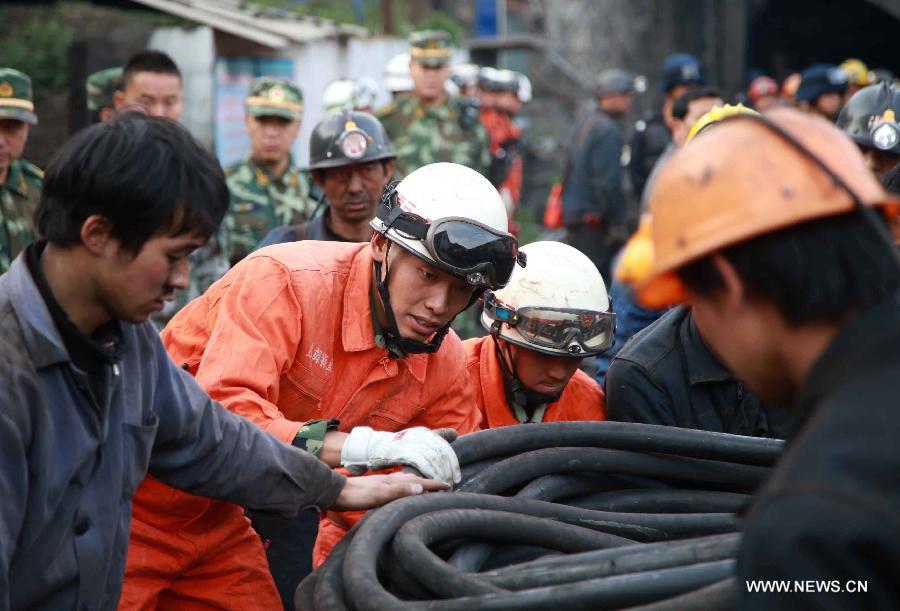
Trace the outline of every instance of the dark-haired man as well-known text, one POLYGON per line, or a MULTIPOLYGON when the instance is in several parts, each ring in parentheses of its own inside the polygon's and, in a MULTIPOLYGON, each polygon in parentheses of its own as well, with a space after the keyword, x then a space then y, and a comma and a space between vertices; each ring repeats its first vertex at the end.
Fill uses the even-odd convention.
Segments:
POLYGON ((895 609, 900 607, 900 567, 891 560, 900 556, 900 503, 897 406, 900 389, 900 302, 900 267, 893 242, 884 224, 889 198, 870 171, 857 147, 837 128, 818 118, 789 109, 774 109, 765 116, 740 115, 703 134, 675 154, 659 174, 650 197, 655 259, 649 277, 640 286, 640 295, 670 302, 686 301, 712 352, 765 401, 790 407, 793 421, 786 451, 754 501, 744 523, 735 588, 737 609, 895 609), (788 584, 787 590, 754 591, 772 584, 788 584))
POLYGON ((310 137, 309 153, 312 178, 324 194, 326 206, 323 214, 305 223, 279 226, 269 232, 258 248, 278 243, 305 240, 363 242, 371 239, 372 229, 369 223, 373 216, 381 194, 393 174, 395 154, 385 131, 379 120, 366 112, 344 111, 325 117, 315 128, 310 137))
MULTIPOLYGON (((173 363, 147 318, 188 281, 188 255, 216 229, 227 207, 227 189, 219 163, 178 124, 133 112, 84 130, 63 146, 50 165, 36 218, 41 240, 27 247, 0 281, 0 609, 114 609, 120 596, 131 516, 131 498, 147 470, 175 487, 271 511, 293 513, 304 507, 368 507, 440 484, 408 477, 349 482, 307 452, 284 444, 212 401, 191 377, 173 363)), ((241 584, 219 575, 219 592, 232 593, 239 609, 241 584)), ((259 601, 268 591, 253 592, 259 601)))
POLYGON ((139 106, 152 116, 163 117, 176 121, 180 119, 184 104, 184 99, 181 73, 174 61, 165 53, 150 50, 140 52, 131 57, 124 67, 121 78, 121 90, 114 92, 114 101, 116 110, 133 106, 139 106))

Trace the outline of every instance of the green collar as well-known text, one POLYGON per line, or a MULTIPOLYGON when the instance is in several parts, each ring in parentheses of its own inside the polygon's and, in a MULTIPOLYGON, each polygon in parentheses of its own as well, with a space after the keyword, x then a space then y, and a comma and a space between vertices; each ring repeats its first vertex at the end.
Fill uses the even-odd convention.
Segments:
POLYGON ((374 288, 370 290, 370 314, 374 332, 374 338, 377 346, 388 351, 391 358, 397 359, 401 359, 405 357, 406 353, 396 346, 385 335, 377 318, 374 288))

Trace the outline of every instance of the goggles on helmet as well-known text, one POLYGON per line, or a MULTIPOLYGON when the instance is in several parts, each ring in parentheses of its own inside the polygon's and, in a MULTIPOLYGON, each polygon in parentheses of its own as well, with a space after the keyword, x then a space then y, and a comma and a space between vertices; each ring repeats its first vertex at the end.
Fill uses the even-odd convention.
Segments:
POLYGON ((891 109, 887 109, 881 117, 874 119, 871 125, 869 133, 870 139, 875 148, 888 151, 894 148, 900 141, 900 124, 896 121, 895 112, 891 109))
POLYGON ((616 315, 611 312, 601 312, 578 309, 529 306, 516 309, 510 308, 501 303, 494 294, 490 293, 485 296, 484 312, 488 318, 498 323, 505 323, 514 328, 528 343, 541 347, 564 351, 578 357, 594 355, 609 349, 613 346, 616 323, 616 315))
POLYGON ((496 289, 507 285, 516 263, 525 268, 526 254, 519 251, 517 238, 508 233, 499 231, 465 217, 444 217, 430 222, 415 214, 402 210, 394 184, 385 190, 376 217, 386 225, 385 231, 392 228, 402 237, 421 241, 437 267, 457 276, 465 278, 471 285, 496 289))

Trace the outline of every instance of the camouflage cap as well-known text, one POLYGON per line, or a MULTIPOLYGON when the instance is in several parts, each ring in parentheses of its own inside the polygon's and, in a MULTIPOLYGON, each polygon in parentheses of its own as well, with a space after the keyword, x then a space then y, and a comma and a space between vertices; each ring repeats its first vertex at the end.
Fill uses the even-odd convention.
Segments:
POLYGON ((453 49, 453 42, 448 32, 437 30, 427 30, 411 33, 410 38, 410 52, 411 60, 420 62, 427 66, 435 67, 449 64, 453 49))
POLYGON ((119 89, 121 82, 121 78, 123 71, 122 67, 112 67, 95 72, 88 76, 86 80, 87 104, 88 110, 93 112, 101 110, 103 108, 114 108, 114 93, 119 89))
POLYGON ((299 87, 290 81, 271 77, 261 77, 253 80, 250 85, 248 96, 245 100, 245 108, 247 113, 256 116, 277 116, 290 120, 301 121, 303 114, 303 96, 299 87))
POLYGON ((32 125, 38 124, 38 119, 34 111, 32 86, 30 77, 21 71, 12 68, 0 67, 0 118, 21 120, 32 125))

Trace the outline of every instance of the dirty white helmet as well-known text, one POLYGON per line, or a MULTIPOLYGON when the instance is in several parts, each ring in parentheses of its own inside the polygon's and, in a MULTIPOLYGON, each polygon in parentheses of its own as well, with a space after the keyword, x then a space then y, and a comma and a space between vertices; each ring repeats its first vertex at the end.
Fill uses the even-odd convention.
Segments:
POLYGON ((413 91, 413 84, 409 68, 410 58, 410 54, 405 52, 394 56, 386 65, 383 76, 384 87, 392 93, 405 92, 413 91))
POLYGON ((517 96, 520 102, 524 104, 530 102, 533 96, 532 91, 532 86, 531 82, 526 75, 516 72, 517 79, 518 81, 517 96))
POLYGON ((542 241, 525 245, 521 249, 527 256, 527 267, 514 269, 508 286, 486 294, 481 322, 489 332, 511 343, 554 356, 586 357, 606 351, 614 344, 615 316, 611 311, 606 286, 600 273, 588 257, 575 248, 559 242, 542 241))
POLYGON ((330 82, 326 87, 323 93, 323 103, 326 113, 330 113, 345 110, 352 110, 354 98, 354 82, 349 79, 338 79, 330 82))
POLYGON ((524 265, 524 258, 519 256, 517 239, 507 232, 508 220, 503 200, 492 184, 475 170, 455 163, 435 163, 419 168, 400 182, 387 187, 379 205, 376 217, 370 223, 374 230, 431 264, 459 277, 465 278, 474 286, 498 288, 506 284, 517 262, 524 265))
POLYGON ((460 63, 451 65, 449 71, 449 78, 454 81, 458 87, 462 88, 468 86, 473 86, 477 84, 478 74, 480 69, 478 65, 470 63, 460 63))
POLYGON ((379 93, 379 87, 375 80, 369 77, 360 77, 354 81, 353 102, 353 106, 355 110, 369 108, 373 108, 379 93))

